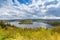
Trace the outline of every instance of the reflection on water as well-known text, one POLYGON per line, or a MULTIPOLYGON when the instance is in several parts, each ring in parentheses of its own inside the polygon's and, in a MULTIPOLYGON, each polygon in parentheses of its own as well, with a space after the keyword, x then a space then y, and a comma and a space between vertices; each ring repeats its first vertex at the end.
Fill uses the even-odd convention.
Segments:
POLYGON ((40 22, 33 22, 33 24, 19 24, 19 22, 15 21, 14 22, 10 22, 8 23, 17 27, 28 28, 40 28, 38 27, 47 28, 51 28, 52 26, 51 25, 40 22))

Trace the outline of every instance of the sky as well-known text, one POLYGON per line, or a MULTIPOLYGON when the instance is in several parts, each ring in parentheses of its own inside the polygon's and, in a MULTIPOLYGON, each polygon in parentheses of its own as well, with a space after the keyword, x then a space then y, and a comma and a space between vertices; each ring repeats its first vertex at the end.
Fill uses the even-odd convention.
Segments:
POLYGON ((0 0, 0 19, 60 19, 60 0, 0 0))

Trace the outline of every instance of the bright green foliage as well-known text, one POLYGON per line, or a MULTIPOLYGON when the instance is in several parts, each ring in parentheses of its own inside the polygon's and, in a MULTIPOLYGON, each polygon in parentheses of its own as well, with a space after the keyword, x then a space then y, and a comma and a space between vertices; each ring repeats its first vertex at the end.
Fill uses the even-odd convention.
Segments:
POLYGON ((8 25, 6 24, 6 27, 4 26, 3 25, 5 25, 4 23, 0 24, 0 40, 60 40, 60 26, 57 26, 52 28, 44 29, 44 28, 33 28, 33 29, 32 28, 18 28, 14 26, 8 25), (3 24, 3 25, 2 25, 3 24))

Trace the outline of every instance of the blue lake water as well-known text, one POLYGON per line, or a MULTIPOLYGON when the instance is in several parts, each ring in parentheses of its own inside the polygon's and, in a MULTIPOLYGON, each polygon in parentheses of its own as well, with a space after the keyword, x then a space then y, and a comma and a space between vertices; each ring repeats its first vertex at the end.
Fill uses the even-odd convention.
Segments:
POLYGON ((8 23, 17 27, 26 28, 41 28, 39 27, 46 28, 51 28, 52 26, 48 24, 40 22, 33 22, 33 24, 19 24, 19 22, 17 21, 13 21, 15 22, 10 22, 8 23))

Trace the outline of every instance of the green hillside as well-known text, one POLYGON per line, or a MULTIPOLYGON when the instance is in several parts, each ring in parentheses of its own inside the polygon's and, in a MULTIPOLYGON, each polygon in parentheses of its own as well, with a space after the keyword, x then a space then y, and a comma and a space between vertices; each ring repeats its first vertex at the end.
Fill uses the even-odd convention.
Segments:
POLYGON ((33 28, 35 29, 30 28, 26 29, 28 28, 18 28, 14 26, 12 26, 8 24, 4 24, 4 22, 0 22, 0 40, 60 40, 60 33, 59 29, 60 31, 60 26, 58 26, 51 28, 43 29, 45 28, 33 28))

